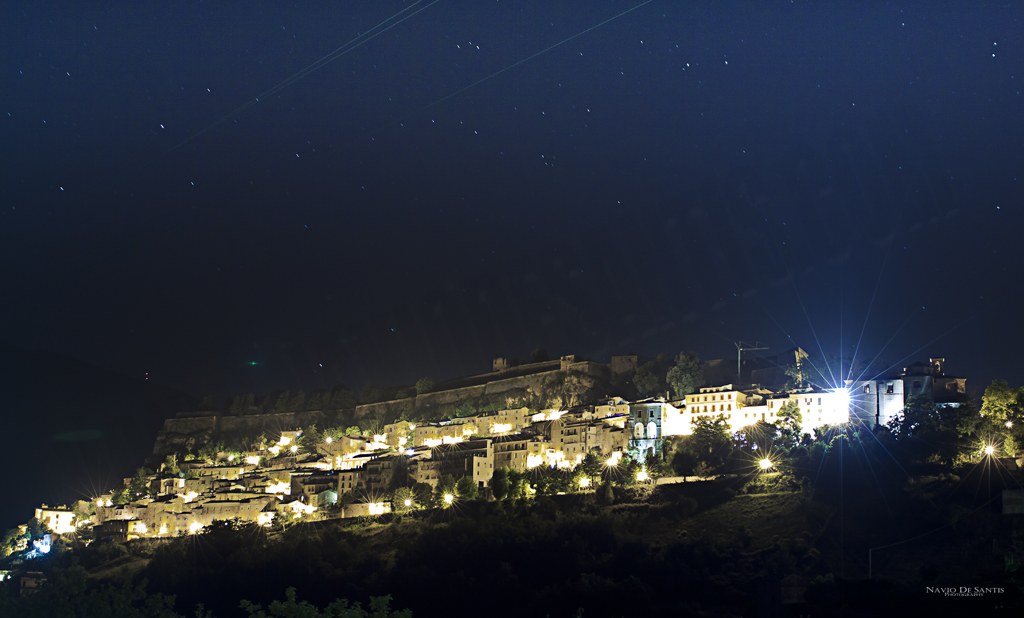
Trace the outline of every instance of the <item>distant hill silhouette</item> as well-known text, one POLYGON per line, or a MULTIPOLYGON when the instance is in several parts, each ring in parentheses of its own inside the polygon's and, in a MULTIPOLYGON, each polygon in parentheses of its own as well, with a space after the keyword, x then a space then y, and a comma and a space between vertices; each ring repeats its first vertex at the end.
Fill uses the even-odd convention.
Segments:
POLYGON ((3 472, 0 476, 0 495, 5 496, 0 512, 0 531, 32 518, 34 508, 45 502, 50 505, 69 504, 112 488, 142 464, 150 452, 152 441, 165 419, 183 410, 196 408, 196 400, 171 388, 118 374, 80 361, 50 353, 25 350, 0 342, 0 415, 4 427, 0 458, 3 472))

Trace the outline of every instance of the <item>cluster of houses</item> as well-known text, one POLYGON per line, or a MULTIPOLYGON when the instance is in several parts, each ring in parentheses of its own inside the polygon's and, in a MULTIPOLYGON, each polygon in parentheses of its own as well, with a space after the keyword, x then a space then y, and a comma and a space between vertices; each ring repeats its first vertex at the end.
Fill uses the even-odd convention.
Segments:
POLYGON ((313 447, 297 448, 301 430, 283 431, 275 444, 239 455, 220 454, 216 460, 179 462, 177 472, 165 469, 147 478, 151 497, 116 505, 110 493, 72 508, 37 508, 36 518, 57 533, 67 533, 86 525, 94 526, 95 538, 165 537, 197 532, 217 521, 232 520, 268 525, 276 518, 296 518, 311 514, 349 494, 333 512, 345 518, 389 513, 388 490, 398 484, 424 483, 436 488, 442 477, 469 478, 481 489, 489 486, 494 470, 502 467, 524 471, 541 466, 572 469, 592 450, 613 465, 626 453, 643 462, 649 453, 661 453, 663 438, 691 434, 700 418, 722 418, 734 432, 760 421, 775 423, 784 405, 795 404, 802 415, 802 432, 812 432, 818 427, 854 422, 875 426, 900 413, 908 393, 919 392, 926 379, 931 389, 964 391, 963 379, 953 377, 952 388, 945 383, 940 359, 932 359, 919 373, 905 371, 902 377, 847 382, 842 388, 777 391, 754 385, 726 385, 706 387, 678 399, 655 397, 632 402, 619 398, 563 410, 506 409, 433 423, 398 421, 384 426, 379 434, 325 438, 313 447))

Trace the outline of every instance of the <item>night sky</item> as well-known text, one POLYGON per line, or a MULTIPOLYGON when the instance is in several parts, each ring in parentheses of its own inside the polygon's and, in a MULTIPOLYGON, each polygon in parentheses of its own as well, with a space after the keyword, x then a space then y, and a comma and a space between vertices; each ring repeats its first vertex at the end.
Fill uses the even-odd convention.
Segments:
POLYGON ((543 2, 539 1, 191 2, 52 3, 11 1, 0 7, 0 314, 7 344, 67 356, 199 396, 411 382, 425 375, 437 380, 489 370, 493 356, 527 358, 535 347, 607 361, 612 354, 696 351, 704 358, 735 358, 734 340, 761 341, 772 354, 793 347, 901 366, 936 355, 977 389, 997 377, 1024 384, 1020 319, 1024 177, 1024 13, 1016 2, 543 2))

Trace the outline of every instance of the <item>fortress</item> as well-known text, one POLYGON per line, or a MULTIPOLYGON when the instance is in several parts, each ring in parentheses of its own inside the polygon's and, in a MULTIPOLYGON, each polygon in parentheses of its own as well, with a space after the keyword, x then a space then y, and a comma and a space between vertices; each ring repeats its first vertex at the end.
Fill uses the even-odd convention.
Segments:
POLYGON ((577 359, 573 354, 555 360, 511 366, 506 358, 494 358, 492 372, 437 382, 433 391, 410 397, 360 405, 348 410, 312 410, 297 412, 262 414, 230 414, 225 411, 180 413, 174 418, 166 419, 154 446, 154 455, 165 455, 188 445, 201 446, 218 435, 251 432, 275 432, 315 423, 320 426, 353 425, 366 418, 379 417, 386 423, 402 418, 439 418, 446 415, 453 416, 457 407, 467 401, 474 401, 500 409, 528 405, 536 409, 565 407, 592 402, 603 395, 613 373, 620 373, 636 369, 636 356, 613 357, 610 364, 577 359))

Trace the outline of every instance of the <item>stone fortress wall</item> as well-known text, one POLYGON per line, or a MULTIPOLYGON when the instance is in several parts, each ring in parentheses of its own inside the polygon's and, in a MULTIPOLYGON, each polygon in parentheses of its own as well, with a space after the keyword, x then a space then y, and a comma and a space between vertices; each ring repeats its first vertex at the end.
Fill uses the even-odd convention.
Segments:
MULTIPOLYGON (((456 406, 469 399, 495 399, 507 394, 525 394, 535 401, 543 398, 552 385, 559 384, 571 373, 582 376, 593 385, 609 365, 590 361, 577 361, 574 356, 566 356, 559 360, 509 367, 499 359, 494 360, 496 371, 442 382, 437 385, 441 390, 401 399, 356 406, 350 422, 378 415, 390 421, 404 415, 425 416, 444 406, 456 406), (451 389, 445 385, 469 384, 451 389)), ((154 455, 168 454, 189 445, 189 440, 197 449, 213 438, 215 434, 250 431, 254 433, 287 430, 315 423, 319 426, 331 426, 353 411, 310 411, 290 413, 230 415, 211 412, 197 412, 192 415, 166 419, 154 447, 154 455)), ((554 405, 558 402, 541 401, 554 405)))

